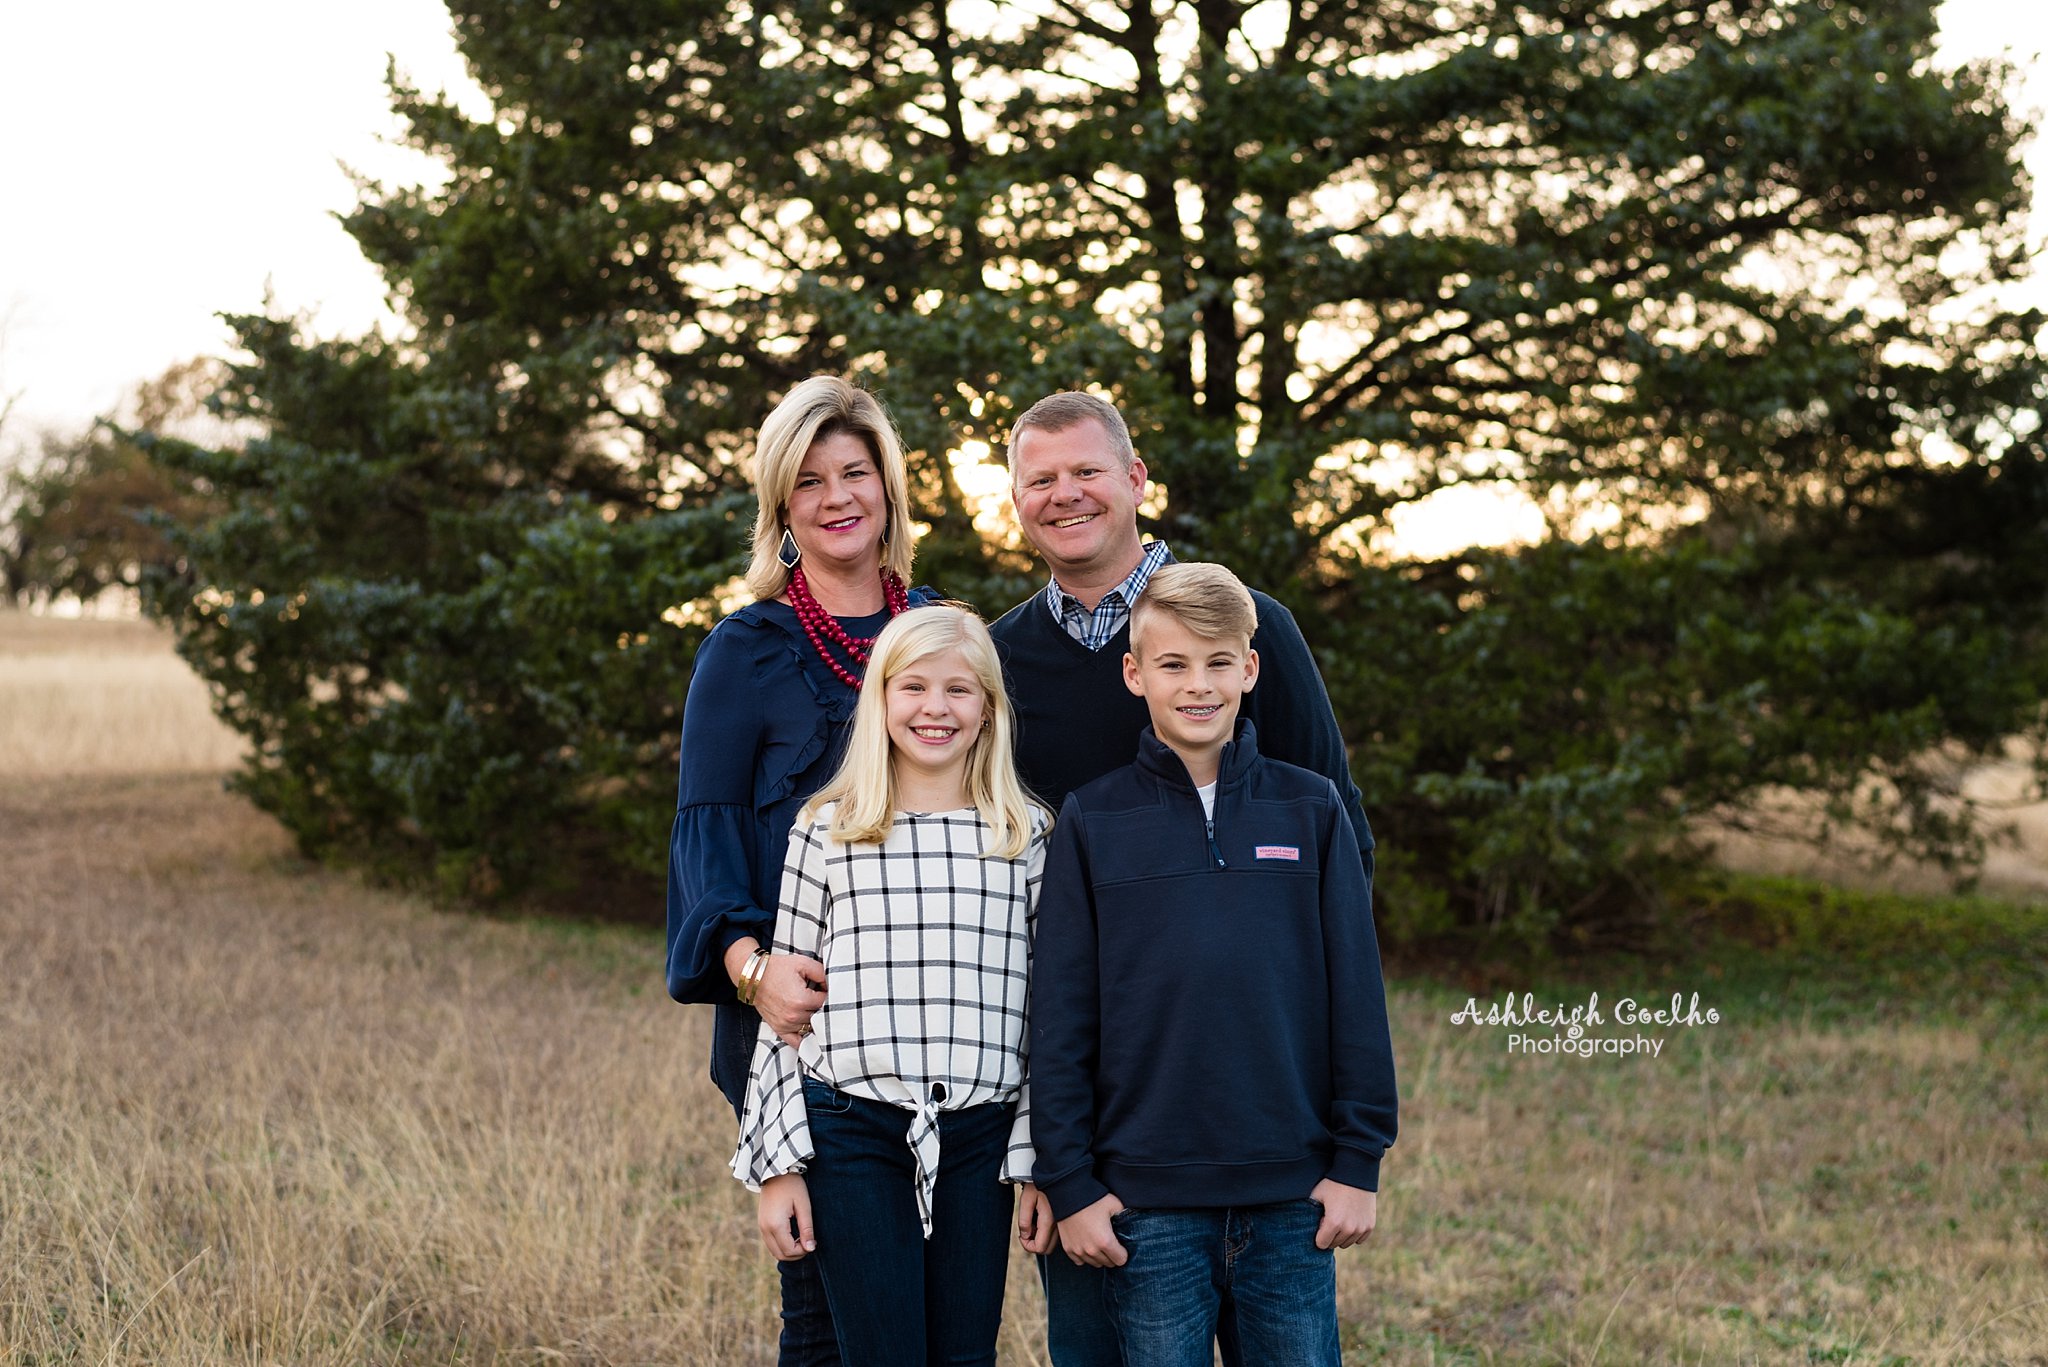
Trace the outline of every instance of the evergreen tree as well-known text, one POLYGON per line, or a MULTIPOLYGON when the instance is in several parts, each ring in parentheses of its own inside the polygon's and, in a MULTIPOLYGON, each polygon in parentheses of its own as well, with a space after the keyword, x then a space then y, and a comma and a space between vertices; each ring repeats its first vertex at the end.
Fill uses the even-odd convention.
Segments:
POLYGON ((304 837, 427 859, 471 892, 571 876, 573 852, 617 868, 657 866, 689 654, 739 559, 750 510, 743 462, 753 427, 789 383, 819 369, 848 370, 880 388, 916 453, 922 578, 997 610, 1024 590, 1029 562, 976 536, 950 452, 1000 438, 1020 407, 1052 389, 1094 385, 1122 402, 1160 491, 1151 525, 1185 558, 1223 559, 1294 606, 1322 657, 1386 853, 1396 928, 1587 925, 1648 902, 1683 833, 1769 784, 1797 785, 1938 855, 1968 857, 1972 835, 1927 762, 2042 723, 2040 321, 1999 302, 2024 265, 2019 135, 1995 67, 1935 68, 1933 1, 1646 0, 921 3, 502 0, 450 7, 489 118, 394 81, 413 142, 449 168, 442 187, 366 187, 349 224, 409 320, 404 340, 311 344, 280 319, 240 320, 247 355, 219 402, 264 432, 238 452, 159 444, 160 460, 211 488, 227 511, 181 533, 188 571, 160 580, 156 600, 258 748, 248 785, 304 837), (1396 510, 1470 483, 1521 493, 1548 519, 1538 545, 1414 563, 1386 535, 1396 510))

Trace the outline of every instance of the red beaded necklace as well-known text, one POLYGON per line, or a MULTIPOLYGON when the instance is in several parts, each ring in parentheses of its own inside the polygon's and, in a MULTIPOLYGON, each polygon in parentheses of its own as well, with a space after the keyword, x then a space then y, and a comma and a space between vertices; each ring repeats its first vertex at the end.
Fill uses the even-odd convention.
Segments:
MULTIPOLYGON (((789 602, 815 651, 836 676, 849 687, 858 690, 863 678, 841 664, 827 648, 826 639, 838 645, 856 664, 865 669, 875 638, 856 638, 847 633, 835 617, 820 605, 810 591, 802 567, 791 568, 787 591, 789 602)), ((885 605, 891 619, 908 608, 907 594, 901 579, 892 570, 881 571, 885 605)))

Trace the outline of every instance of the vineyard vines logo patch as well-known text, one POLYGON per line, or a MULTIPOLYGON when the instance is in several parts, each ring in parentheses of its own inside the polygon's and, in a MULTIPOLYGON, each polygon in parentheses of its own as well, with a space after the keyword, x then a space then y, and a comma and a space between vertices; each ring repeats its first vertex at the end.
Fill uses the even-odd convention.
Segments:
POLYGON ((1277 860, 1297 862, 1300 860, 1300 851, 1298 846, 1286 845, 1261 845, 1255 847, 1255 858, 1259 860, 1277 860))

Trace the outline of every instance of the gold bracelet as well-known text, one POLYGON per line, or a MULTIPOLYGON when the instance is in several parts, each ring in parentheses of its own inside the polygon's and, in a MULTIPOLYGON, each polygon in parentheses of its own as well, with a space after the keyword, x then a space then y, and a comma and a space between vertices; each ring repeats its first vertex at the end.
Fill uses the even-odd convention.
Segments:
POLYGON ((754 1005, 761 981, 765 975, 768 952, 765 948, 757 947, 748 957, 735 984, 736 996, 741 1005, 754 1005))

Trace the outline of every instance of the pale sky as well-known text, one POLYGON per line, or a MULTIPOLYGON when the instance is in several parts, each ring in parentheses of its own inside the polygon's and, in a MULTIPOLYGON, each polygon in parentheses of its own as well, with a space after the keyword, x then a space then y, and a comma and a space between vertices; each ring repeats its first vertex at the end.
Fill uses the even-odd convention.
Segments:
MULTIPOLYGON (((120 0, 81 6, 10 0, 0 7, 0 139, 0 395, 18 401, 3 442, 12 447, 36 426, 80 427, 134 385, 193 355, 223 353, 229 336, 215 313, 259 309, 268 287, 284 309, 311 312, 320 334, 360 334, 383 312, 380 283, 333 217, 355 200, 341 162, 384 179, 419 175, 420 160, 383 142, 396 131, 382 82, 388 52, 426 88, 466 87, 443 7, 434 0, 356 0, 346 5, 288 3, 283 0, 120 0)), ((2048 9, 2006 0, 1949 0, 1943 18, 1951 57, 1996 52, 2009 43, 2029 72, 2025 106, 2048 105, 2048 83, 2036 73, 2048 30, 2048 9)), ((2030 158, 2038 183, 2048 180, 2048 160, 2037 146, 2030 158)))
POLYGON ((0 156, 0 395, 19 395, 15 423, 81 425, 137 383, 192 355, 225 352, 230 338, 216 313, 260 309, 268 282, 285 308, 314 310, 321 332, 361 333, 382 313, 380 283, 332 215, 355 202, 342 162, 377 175, 413 175, 422 160, 381 142, 397 130, 383 86, 387 52, 431 88, 462 80, 445 9, 433 0, 353 0, 345 5, 266 0, 128 0, 72 5, 9 0, 0 7, 0 156))

